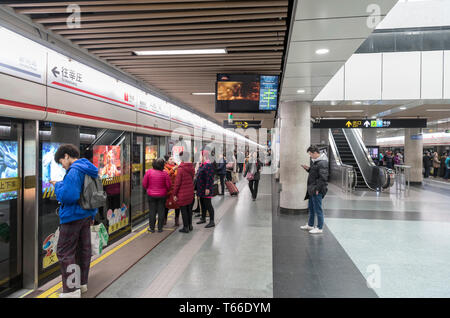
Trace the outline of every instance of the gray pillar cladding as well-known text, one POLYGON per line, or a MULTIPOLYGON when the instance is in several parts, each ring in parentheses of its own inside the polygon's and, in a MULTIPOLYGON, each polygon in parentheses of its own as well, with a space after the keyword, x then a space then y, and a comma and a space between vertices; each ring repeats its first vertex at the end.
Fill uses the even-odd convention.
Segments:
POLYGON ((422 172, 423 164, 423 139, 412 138, 412 136, 417 136, 423 133, 421 128, 410 128, 405 130, 404 151, 404 157, 405 165, 411 166, 410 177, 410 181, 416 183, 423 183, 423 176, 422 172))
POLYGON ((280 111, 280 182, 282 186, 282 190, 280 194, 280 206, 282 210, 291 210, 295 212, 308 209, 308 201, 303 200, 307 189, 307 181, 308 173, 300 166, 303 164, 310 166, 310 158, 306 151, 310 145, 311 121, 310 123, 311 111, 311 104, 307 102, 286 102, 281 104, 280 111))
POLYGON ((375 129, 361 129, 362 131, 362 137, 363 141, 366 146, 376 146, 377 144, 377 130, 375 129))

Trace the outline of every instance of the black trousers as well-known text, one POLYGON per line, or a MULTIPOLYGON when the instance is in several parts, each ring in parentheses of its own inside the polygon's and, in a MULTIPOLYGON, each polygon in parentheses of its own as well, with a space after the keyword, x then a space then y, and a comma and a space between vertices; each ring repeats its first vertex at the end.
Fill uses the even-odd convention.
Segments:
POLYGON ((433 175, 434 177, 438 177, 438 174, 439 168, 433 168, 434 172, 433 170, 433 175))
POLYGON ((244 163, 238 163, 239 173, 242 173, 243 171, 243 167, 244 163))
POLYGON ((165 207, 166 197, 153 197, 149 196, 149 225, 151 230, 155 229, 156 218, 156 214, 158 214, 158 229, 161 230, 163 229, 164 220, 165 216, 165 207))
MULTIPOLYGON (((180 209, 175 209, 175 219, 179 218, 180 213, 180 209)), ((165 208, 165 219, 167 219, 169 210, 168 208, 165 208)))
POLYGON ((221 194, 224 194, 225 192, 225 175, 218 175, 220 179, 221 189, 221 194))
POLYGON ((424 178, 428 178, 430 175, 430 173, 431 167, 425 167, 424 178))
POLYGON ((249 186, 252 196, 253 199, 256 199, 257 197, 258 190, 259 180, 252 180, 250 181, 249 182, 249 186))
POLYGON ((180 207, 183 222, 183 226, 186 230, 187 229, 192 226, 192 211, 193 203, 189 204, 191 205, 188 205, 180 207))
POLYGON ((202 219, 206 219, 206 211, 210 212, 209 213, 210 218, 210 222, 214 222, 214 209, 212 205, 211 198, 201 198, 200 204, 201 202, 202 215, 202 219))
POLYGON ((232 171, 227 170, 226 174, 226 178, 228 181, 232 181, 232 171))

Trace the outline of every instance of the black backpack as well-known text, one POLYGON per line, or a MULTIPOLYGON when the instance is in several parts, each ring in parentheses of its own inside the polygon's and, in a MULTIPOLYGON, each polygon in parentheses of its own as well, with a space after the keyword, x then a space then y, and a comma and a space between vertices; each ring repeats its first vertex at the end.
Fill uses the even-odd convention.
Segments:
POLYGON ((95 178, 85 174, 84 182, 79 201, 78 202, 81 207, 86 210, 95 209, 101 207, 105 205, 107 196, 103 189, 102 181, 99 177, 95 178))

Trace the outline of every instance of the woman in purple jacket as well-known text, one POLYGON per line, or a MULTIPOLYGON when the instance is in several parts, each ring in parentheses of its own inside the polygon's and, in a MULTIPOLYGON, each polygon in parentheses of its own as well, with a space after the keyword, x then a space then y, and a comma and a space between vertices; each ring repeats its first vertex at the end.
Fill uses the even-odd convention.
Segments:
POLYGON ((158 232, 162 232, 163 228, 165 213, 165 205, 167 194, 171 187, 171 181, 169 175, 164 171, 164 160, 160 158, 153 163, 153 168, 147 171, 144 177, 142 185, 147 191, 149 198, 149 232, 154 233, 155 230, 156 214, 158 214, 158 232))

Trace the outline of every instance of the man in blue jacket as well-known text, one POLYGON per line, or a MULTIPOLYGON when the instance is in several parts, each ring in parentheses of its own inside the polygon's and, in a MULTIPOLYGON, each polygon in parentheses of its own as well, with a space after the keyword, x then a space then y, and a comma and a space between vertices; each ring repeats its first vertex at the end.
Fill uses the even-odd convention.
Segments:
POLYGON ((87 291, 87 286, 91 255, 91 241, 90 226, 93 221, 98 209, 86 210, 81 207, 78 202, 80 198, 86 174, 95 178, 98 176, 98 169, 90 162, 85 158, 80 159, 80 154, 78 148, 71 144, 64 144, 59 147, 54 156, 54 160, 62 165, 66 172, 64 180, 59 182, 51 181, 55 188, 56 199, 61 203, 59 210, 60 223, 59 232, 60 232, 57 247, 57 256, 61 267, 62 277, 63 293, 59 297, 66 298, 80 298, 81 294, 87 291))

